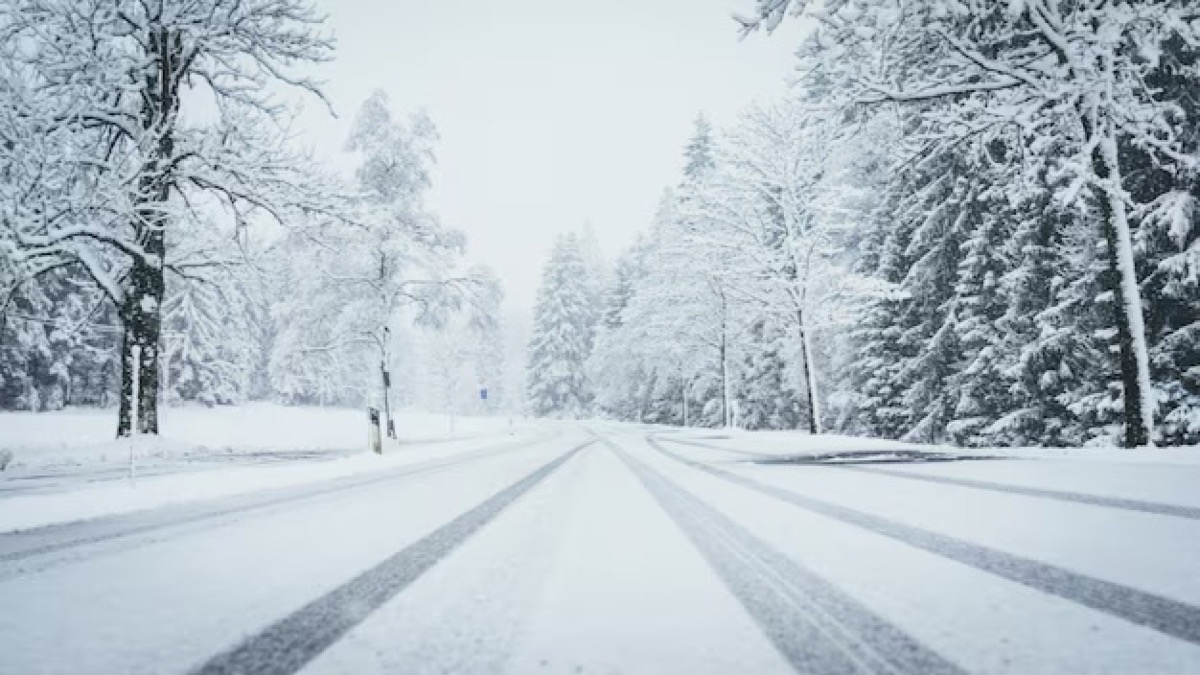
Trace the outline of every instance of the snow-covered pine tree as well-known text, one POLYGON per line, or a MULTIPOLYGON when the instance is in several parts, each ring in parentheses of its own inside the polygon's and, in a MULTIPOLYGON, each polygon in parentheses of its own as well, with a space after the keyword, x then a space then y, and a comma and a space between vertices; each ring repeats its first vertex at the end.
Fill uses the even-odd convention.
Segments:
POLYGON ((714 143, 711 124, 701 112, 695 119, 693 124, 694 128, 693 135, 686 144, 684 154, 685 161, 683 173, 685 182, 699 180, 711 171, 715 166, 713 154, 713 147, 714 143))
MULTIPOLYGON (((1145 0, 1135 3, 1083 3, 1041 0, 1001 3, 990 0, 914 3, 891 0, 758 0, 757 15, 742 20, 746 31, 775 28, 785 16, 819 13, 820 18, 801 50, 804 68, 835 84, 828 89, 856 105, 901 104, 922 117, 924 138, 953 148, 969 138, 988 138, 1020 128, 1027 153, 1055 152, 1042 157, 1073 177, 1072 185, 1058 197, 1088 211, 1104 241, 1111 274, 1106 275, 1114 303, 1113 336, 1118 346, 1126 447, 1152 444, 1155 404, 1143 300, 1134 247, 1134 223, 1129 218, 1131 191, 1130 148, 1136 148, 1160 163, 1195 168, 1199 150, 1182 131, 1180 102, 1200 79, 1196 68, 1163 68, 1163 57, 1175 45, 1200 43, 1200 25, 1190 4, 1173 0, 1145 0), (1165 70, 1177 77, 1169 88, 1146 85, 1165 70)), ((1145 205, 1133 202, 1134 213, 1145 205)))
POLYGON ((602 319, 606 292, 610 285, 612 272, 600 246, 594 227, 590 221, 585 222, 578 236, 579 251, 585 268, 590 307, 592 314, 588 320, 589 325, 588 346, 589 353, 593 348, 599 323, 602 319))
POLYGON ((1143 286, 1147 301, 1147 329, 1151 343, 1151 363, 1159 396, 1159 442, 1172 445, 1200 444, 1200 211, 1197 207, 1200 186, 1192 186, 1189 192, 1177 190, 1164 194, 1151 203, 1143 217, 1138 235, 1138 249, 1146 261, 1147 273, 1143 286))
POLYGON ((858 264, 860 273, 871 275, 885 286, 862 303, 855 321, 848 331, 850 357, 848 363, 846 378, 855 397, 853 411, 843 425, 844 430, 876 437, 897 438, 910 427, 911 417, 902 399, 900 376, 907 355, 901 341, 909 299, 901 287, 911 263, 908 253, 912 222, 908 220, 894 219, 900 190, 894 186, 888 192, 886 201, 871 215, 867 227, 883 234, 881 238, 871 237, 865 239, 866 248, 858 264))
POLYGON ((962 173, 952 157, 935 155, 918 164, 912 190, 898 203, 900 228, 910 232, 903 257, 909 264, 899 282, 903 297, 897 324, 900 330, 897 339, 901 360, 890 388, 899 393, 909 417, 903 437, 924 441, 940 441, 953 409, 952 396, 946 385, 959 360, 957 339, 951 326, 955 323, 952 299, 964 230, 973 215, 971 202, 976 191, 969 178, 962 173))
POLYGON ((802 421, 801 407, 793 383, 789 377, 788 364, 784 356, 788 332, 766 317, 753 321, 746 332, 746 343, 743 349, 742 365, 736 393, 740 414, 740 427, 748 429, 794 429, 799 427, 802 421))
POLYGON ((1030 346, 1028 354, 1041 356, 1038 386, 1042 397, 1053 396, 1054 403, 1066 406, 1072 423, 1065 426, 1065 445, 1077 446, 1098 438, 1108 441, 1120 438, 1123 390, 1119 367, 1120 349, 1114 340, 1113 315, 1121 310, 1113 291, 1111 277, 1116 274, 1104 254, 1104 243, 1097 234, 1087 213, 1071 221, 1064 234, 1068 274, 1061 282, 1051 307, 1038 318, 1042 336, 1030 346))
POLYGON ((968 179, 956 171, 948 161, 934 163, 931 182, 917 192, 910 211, 916 222, 907 255, 913 262, 904 279, 902 287, 909 298, 905 329, 900 338, 901 343, 912 355, 905 363, 899 375, 904 400, 912 416, 912 424, 902 438, 927 442, 941 442, 954 407, 947 381, 957 367, 960 356, 952 296, 956 274, 961 258, 960 248, 967 223, 972 216, 970 203, 975 193, 968 179))
MULTIPOLYGON (((0 409, 51 410, 70 405, 107 405, 114 401, 117 370, 116 353, 119 331, 113 309, 104 296, 77 268, 62 267, 37 274, 36 278, 8 276, 0 296, 0 409)), ((3 264, 0 260, 0 279, 4 279, 3 264)))
MULTIPOLYGON (((1158 399, 1158 440, 1166 445, 1200 444, 1200 207, 1200 171, 1182 158, 1165 160, 1141 148, 1139 143, 1128 141, 1121 150, 1130 167, 1126 171, 1134 203, 1142 205, 1131 214, 1136 227, 1135 246, 1146 304, 1146 328, 1151 350, 1150 361, 1158 399)), ((1178 110, 1176 132, 1188 155, 1194 156, 1200 143, 1200 102, 1194 94, 1194 74, 1200 62, 1200 47, 1177 37, 1166 42, 1157 57, 1158 65, 1144 80, 1152 96, 1178 110)))
POLYGON ((996 323, 1000 337, 1001 373, 1010 401, 996 421, 979 431, 981 443, 1005 446, 1034 445, 1079 445, 1090 438, 1088 425, 1076 404, 1082 396, 1090 395, 1112 370, 1109 358, 1095 334, 1097 319, 1095 298, 1099 281, 1089 261, 1094 260, 1095 237, 1076 244, 1068 234, 1079 229, 1070 223, 1074 215, 1057 207, 1047 193, 1024 204, 1012 214, 1018 224, 1007 248, 1012 267, 1001 280, 1008 307, 996 323))
POLYGON ((647 245, 642 235, 639 235, 634 244, 617 258, 610 284, 606 290, 603 305, 604 309, 600 324, 602 329, 615 330, 624 324, 623 314, 631 300, 638 283, 645 274, 644 261, 647 245))
POLYGON ((605 292, 602 315, 597 326, 595 343, 588 362, 588 371, 597 409, 618 419, 642 421, 644 389, 653 383, 640 361, 625 343, 625 313, 646 272, 643 261, 648 244, 640 234, 634 244, 617 258, 609 286, 605 292))
POLYGON ((164 396, 187 401, 196 401, 209 405, 234 403, 246 399, 255 365, 256 355, 253 346, 253 334, 249 326, 248 305, 243 286, 235 279, 226 277, 203 282, 169 278, 163 309, 163 347, 162 351, 164 396))
POLYGON ((1004 315, 1009 300, 1004 293, 1000 282, 1011 266, 1005 255, 1012 232, 1013 214, 1004 198, 1003 177, 997 178, 986 173, 986 168, 980 167, 976 176, 984 185, 968 207, 973 212, 963 242, 952 304, 961 364, 944 385, 955 399, 947 433, 959 445, 983 445, 987 442, 980 432, 1012 407, 1011 395, 1007 388, 1003 374, 1003 338, 996 325, 1004 315))
POLYGON ((735 247, 713 245, 715 235, 712 220, 704 214, 705 193, 712 188, 717 168, 715 142, 710 124, 701 113, 695 120, 693 135, 684 148, 685 162, 683 180, 678 191, 675 217, 663 232, 661 253, 674 264, 681 264, 691 270, 691 287, 683 312, 691 326, 715 352, 715 365, 711 368, 701 368, 683 376, 682 390, 686 406, 694 395, 699 397, 700 422, 708 426, 730 427, 735 424, 735 404, 733 396, 736 375, 734 371, 737 326, 735 292, 731 285, 732 259, 738 254, 735 247))
POLYGON ((531 413, 539 416, 577 418, 589 413, 592 397, 587 384, 586 365, 594 308, 589 305, 589 283, 577 236, 573 232, 557 237, 550 257, 544 267, 535 305, 533 331, 529 346, 529 359, 527 375, 527 404, 531 413))

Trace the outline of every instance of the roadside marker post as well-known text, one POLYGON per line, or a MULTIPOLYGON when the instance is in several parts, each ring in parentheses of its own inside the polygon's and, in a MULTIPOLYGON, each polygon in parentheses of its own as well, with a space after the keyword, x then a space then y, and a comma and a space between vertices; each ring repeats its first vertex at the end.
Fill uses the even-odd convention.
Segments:
POLYGON ((136 439, 139 433, 140 377, 141 345, 133 345, 132 350, 132 365, 130 416, 129 474, 132 487, 136 487, 136 456, 135 447, 136 439))
POLYGON ((390 395, 391 379, 388 365, 390 360, 388 355, 391 337, 390 328, 385 325, 383 329, 383 338, 380 342, 381 352, 381 360, 380 367, 382 376, 383 392, 383 411, 386 421, 386 433, 388 438, 396 439, 395 424, 390 403, 390 395))
POLYGON ((368 437, 370 450, 376 454, 382 455, 382 442, 380 424, 380 411, 373 407, 368 407, 368 415, 369 429, 368 437))

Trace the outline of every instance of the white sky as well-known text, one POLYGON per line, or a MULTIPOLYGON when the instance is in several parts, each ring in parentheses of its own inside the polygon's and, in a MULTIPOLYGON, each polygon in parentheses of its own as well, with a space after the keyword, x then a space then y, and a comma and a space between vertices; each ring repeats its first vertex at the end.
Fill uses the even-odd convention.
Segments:
POLYGON ((752 6, 752 0, 391 0, 321 0, 337 38, 337 59, 318 71, 339 118, 310 102, 299 123, 318 154, 336 161, 355 111, 373 89, 384 88, 399 114, 424 106, 440 129, 439 165, 431 204, 446 225, 466 231, 473 259, 491 265, 505 285, 508 311, 521 311, 532 305, 541 265, 557 232, 580 228, 589 219, 607 255, 614 256, 650 220, 662 189, 678 182, 682 150, 697 112, 702 111, 718 126, 731 122, 748 103, 784 92, 798 38, 787 22, 774 36, 756 35, 740 42, 732 12, 752 6))

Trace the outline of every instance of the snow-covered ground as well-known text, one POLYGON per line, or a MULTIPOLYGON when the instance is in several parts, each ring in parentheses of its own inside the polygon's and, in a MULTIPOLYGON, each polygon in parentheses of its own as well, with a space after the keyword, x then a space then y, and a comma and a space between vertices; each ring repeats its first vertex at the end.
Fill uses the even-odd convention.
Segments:
POLYGON ((896 452, 940 453, 957 456, 1001 457, 1019 459, 1061 459, 1124 463, 1200 464, 1200 447, 1143 448, 1136 450, 1108 447, 1070 448, 979 448, 975 449, 928 445, 881 439, 846 436, 830 434, 814 435, 798 431, 749 431, 737 429, 701 430, 664 427, 659 431, 677 440, 697 442, 756 455, 770 455, 782 457, 799 457, 841 453, 874 455, 882 459, 896 452))
POLYGON ((74 410, 46 413, 0 413, 0 450, 12 451, 14 459, 0 475, 0 532, 147 509, 167 505, 285 487, 385 470, 486 446, 498 439, 522 439, 538 433, 536 424, 504 417, 457 417, 452 423, 443 415, 404 410, 397 414, 398 441, 387 440, 382 458, 367 451, 365 414, 354 410, 257 404, 239 407, 194 407, 165 409, 161 425, 163 436, 138 438, 133 442, 113 439, 115 412, 108 410, 74 410), (136 484, 130 477, 130 447, 134 452, 136 484))
MULTIPOLYGON (((1025 457, 796 434, 659 429, 601 422, 533 425, 507 435, 407 446, 383 457, 222 471, 230 480, 240 472, 304 469, 313 473, 290 485, 0 536, 0 607, 0 673, 118 672, 123 673, 623 672, 1152 673, 1200 673, 1200 463, 1191 455, 1150 451, 1133 463, 1127 455, 1091 450, 1025 457), (337 467, 372 460, 370 473, 348 474, 337 467)), ((96 494, 92 488, 42 494, 48 504, 96 494)), ((182 490, 201 473, 161 477, 182 490)), ((149 479, 120 489, 136 494, 154 483, 149 479)))
MULTIPOLYGON (((323 453, 342 455, 357 452, 366 447, 367 429, 365 411, 343 408, 294 407, 260 403, 237 406, 192 406, 163 408, 160 413, 161 436, 143 444, 141 449, 146 457, 175 457, 203 455, 253 455, 264 452, 323 453)), ((42 413, 0 412, 0 449, 12 450, 14 458, 9 468, 38 468, 106 462, 127 462, 128 443, 115 441, 116 411, 111 409, 72 409, 42 413)), ((508 431, 509 417, 455 417, 413 410, 401 410, 396 413, 397 435, 401 443, 466 437, 508 431)))

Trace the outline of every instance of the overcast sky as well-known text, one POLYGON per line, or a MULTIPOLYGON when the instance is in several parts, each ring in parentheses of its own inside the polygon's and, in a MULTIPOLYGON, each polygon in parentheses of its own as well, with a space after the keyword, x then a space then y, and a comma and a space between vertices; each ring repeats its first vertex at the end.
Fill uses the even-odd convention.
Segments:
POLYGON ((331 118, 320 105, 308 105, 299 122, 318 155, 336 159, 358 106, 377 87, 385 90, 399 113, 424 106, 438 126, 442 138, 432 205, 446 225, 464 230, 470 239, 471 258, 491 265, 505 285, 509 311, 531 307, 541 266, 556 233, 579 228, 590 219, 607 255, 616 255, 650 220, 662 189, 678 181, 682 147, 700 110, 719 126, 732 121, 741 107, 783 92, 798 38, 784 26, 775 36, 756 35, 740 42, 731 13, 754 4, 749 0, 603 0, 584 2, 550 0, 321 0, 337 38, 337 60, 319 70, 340 119, 331 118))

